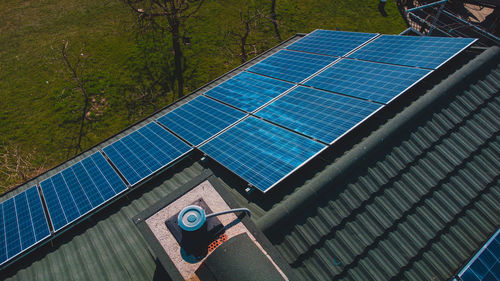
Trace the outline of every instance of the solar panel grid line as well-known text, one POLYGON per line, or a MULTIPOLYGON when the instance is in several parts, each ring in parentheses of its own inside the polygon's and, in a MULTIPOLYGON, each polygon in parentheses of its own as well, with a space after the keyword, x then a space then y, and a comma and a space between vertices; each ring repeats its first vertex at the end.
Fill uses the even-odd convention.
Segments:
POLYGON ((223 103, 240 109, 248 113, 255 111, 260 106, 294 85, 295 84, 281 80, 246 71, 242 71, 242 72, 221 84, 202 94, 223 103))
MULTIPOLYGON (((111 197, 115 196, 127 190, 126 182, 123 180, 119 171, 115 170, 110 162, 106 160, 105 156, 100 150, 98 154, 93 154, 90 158, 96 169, 100 174, 114 193, 111 197), (117 189, 117 184, 110 182, 110 178, 104 173, 103 169, 108 169, 110 173, 111 173, 117 176, 117 180, 122 184, 122 189, 117 189), (101 159, 93 159, 95 155, 98 155, 102 157, 101 159), (104 165, 101 165, 95 161, 97 160, 101 160, 101 162, 104 162, 104 165)), ((92 181, 95 187, 99 186, 97 181, 92 177, 93 173, 84 165, 82 165, 92 181)), ((100 194, 105 201, 110 198, 106 195, 101 192, 101 189, 97 189, 100 194)), ((84 163, 85 159, 82 162, 84 163)))
POLYGON ((440 67, 455 57, 469 47, 475 43, 478 39, 474 38, 474 40, 462 48, 453 55, 451 56, 447 59, 437 66, 436 65, 435 69, 441 68, 440 67))
POLYGON ((197 147, 202 142, 209 138, 222 129, 228 126, 242 118, 246 115, 243 111, 232 106, 226 105, 204 95, 200 95, 194 99, 157 119, 155 120, 164 126, 191 145, 197 147))
POLYGON ((34 186, 0 203, 0 266, 4 266, 25 254, 36 245, 40 243, 51 235, 45 213, 43 208, 41 199, 36 186, 34 186))
POLYGON ((298 83, 298 84, 302 85, 306 83, 308 81, 315 77, 321 73, 325 70, 339 62, 342 59, 340 58, 337 59, 333 61, 329 64, 320 69, 314 73, 307 77, 303 80, 298 83))
MULTIPOLYGON (((303 145, 299 142, 295 142, 298 138, 321 147, 321 152, 326 146, 288 130, 275 126, 271 123, 256 117, 250 116, 238 124, 244 127, 253 126, 255 122, 260 123, 261 127, 254 127, 251 129, 266 130, 266 134, 261 136, 236 126, 232 128, 230 134, 226 133, 206 144, 208 147, 202 147, 199 149, 205 153, 217 162, 245 180, 265 193, 273 186, 283 180, 283 177, 279 174, 276 169, 283 170, 284 174, 288 171, 294 171, 305 163, 297 164, 293 162, 303 162, 294 158, 298 154, 293 154, 292 150, 300 152, 297 156, 306 157, 311 148, 307 143, 303 145), (253 163, 259 167, 253 168, 233 156, 235 151, 238 156, 244 156, 247 163, 253 163), (288 137, 292 136, 297 139, 286 138, 275 132, 276 130, 288 132, 288 137), (225 164, 223 159, 231 159, 230 165, 239 164, 237 168, 225 164), (258 142, 259 147, 252 147, 250 142, 246 142, 251 138, 253 142, 258 142), (274 137, 270 137, 280 142, 278 144, 269 140, 270 133, 274 137), (258 149, 260 156, 253 150, 254 154, 249 154, 254 148, 258 149), (218 151, 222 158, 212 155, 218 151), (222 142, 224 145, 213 145, 218 142, 222 142), (267 129, 260 128, 267 125, 267 129), (253 174, 247 174, 250 170, 253 174), (285 158, 275 156, 280 155, 285 158), (264 189, 263 186, 269 186, 264 189), (266 171, 270 173, 262 173, 266 171)), ((306 162, 313 158, 318 153, 314 153, 306 162)))
MULTIPOLYGON (((162 139, 162 140, 167 141, 166 139, 165 139, 161 136, 152 130, 151 129, 147 129, 150 131, 155 135, 162 139)), ((162 125, 163 124, 157 123, 155 120, 155 124, 156 124, 165 129, 167 128, 162 125)), ((177 149, 176 147, 171 147, 173 148, 178 152, 182 153, 182 150, 177 149)), ((147 137, 143 135, 146 139, 147 137)), ((178 138, 182 140, 180 137, 178 138)), ((161 152, 161 149, 160 150, 161 152)))
POLYGON ((7 241, 5 233, 5 229, 6 229, 5 225, 5 221, 3 209, 3 204, 1 204, 0 207, 1 217, 0 215, 1 222, 0 226, 2 227, 0 233, 0 245, 3 245, 1 246, 0 247, 0 260, 3 262, 0 262, 0 264, 2 264, 8 260, 7 247, 7 241))
MULTIPOLYGON (((50 184, 56 196, 55 198, 56 198, 58 202, 59 203, 53 206, 59 206, 60 212, 56 212, 60 215, 61 213, 64 217, 65 222, 67 223, 68 219, 62 207, 62 203, 53 185, 51 178, 50 178, 46 180, 50 180, 51 183, 50 184)), ((51 228, 55 231, 57 229, 53 218, 51 215, 51 211, 48 205, 49 204, 53 205, 46 199, 45 201, 49 212, 49 216, 50 218, 49 223, 51 224, 51 228)))
POLYGON ((156 121, 152 121, 149 123, 145 124, 131 133, 124 136, 107 146, 103 148, 102 152, 110 162, 114 170, 131 186, 135 185, 176 161, 192 150, 192 149, 183 139, 178 137, 156 121), (186 150, 176 147, 177 144, 171 144, 169 139, 161 135, 158 129, 163 133, 168 134, 171 139, 183 145, 186 150), (148 155, 141 155, 147 158, 143 160, 134 150, 131 146, 134 146, 148 155), (174 152, 181 154, 173 158, 166 152, 174 152), (159 142, 156 144, 148 138, 151 138, 145 134, 151 134, 150 136, 155 138, 159 142), (160 155, 154 155, 146 148, 152 148, 160 155), (153 167, 145 162, 146 160, 156 163, 153 167), (164 164, 158 161, 163 159, 168 161, 164 164), (139 134, 143 139, 139 140, 135 139, 139 134), (123 150, 127 151, 127 155, 122 154, 123 150), (121 152, 116 148, 119 144, 121 152), (143 146, 143 141, 144 141, 147 146, 143 146), (138 166, 137 159, 141 165, 138 166), (132 155, 132 159, 129 159, 132 155), (131 162, 133 159, 134 163, 131 162))
MULTIPOLYGON (((69 195, 70 194, 79 216, 83 215, 82 214, 82 210, 80 210, 80 208, 84 208, 84 206, 80 206, 80 204, 78 204, 75 198, 75 193, 76 195, 77 190, 75 190, 71 189, 67 182, 65 177, 62 173, 69 170, 71 173, 72 171, 73 170, 69 168, 60 173, 61 177, 62 178, 64 182, 64 187, 69 191, 69 195)), ((81 186, 78 185, 78 186, 81 190, 81 186)), ((87 203, 89 203, 91 202, 88 202, 88 198, 85 199, 87 199, 87 203)), ((83 210, 84 212, 84 209, 83 210)))
POLYGON ((299 88, 291 92, 267 107, 258 112, 257 115, 272 123, 290 130, 328 145, 331 145, 343 136, 352 130, 383 107, 382 105, 341 95, 337 95, 329 92, 312 88, 300 86, 299 88))
MULTIPOLYGON (((243 167, 244 167, 248 170, 252 171, 263 178, 267 179, 267 176, 261 173, 260 170, 256 169, 253 168, 247 165, 243 162, 237 159, 233 159, 234 162, 238 163, 243 167)), ((234 151, 245 152, 241 148, 236 145, 231 144, 233 143, 228 143, 230 148, 234 151)), ((224 166, 225 165, 220 162, 217 162, 220 164, 224 166)), ((230 170, 232 170, 231 169, 225 166, 227 168, 230 170)), ((216 159, 213 160, 217 161, 216 159)))
POLYGON ((280 50, 280 51, 252 66, 246 70, 250 72, 263 75, 274 78, 280 79, 294 83, 298 83, 325 66, 332 62, 335 58, 330 56, 315 54, 311 54, 289 50, 280 50), (301 61, 301 64, 296 63, 301 61))
POLYGON ((430 70, 412 67, 378 63, 361 60, 346 58, 342 59, 321 73, 307 81, 305 85, 339 94, 371 101, 383 104, 387 104, 405 92, 433 72, 430 70))
MULTIPOLYGON (((150 140, 139 130, 135 131, 142 136, 150 145, 151 146, 155 147, 157 150, 158 151, 165 157, 167 156, 162 150, 162 149, 155 144, 155 143, 150 140)), ((154 132, 148 129, 146 128, 148 127, 144 127, 144 129, 146 129, 152 133, 160 138, 162 138, 159 136, 154 132)), ((181 151, 177 149, 174 147, 178 152, 182 152, 181 151)))
POLYGON ((44 226, 37 223, 37 226, 41 226, 35 229, 36 234, 37 233, 37 240, 41 241, 41 240, 50 236, 51 234, 51 230, 49 227, 49 217, 47 211, 44 207, 44 201, 43 196, 39 189, 39 185, 35 185, 36 194, 32 192, 31 193, 29 189, 26 193, 30 202, 34 202, 30 204, 30 211, 31 217, 36 219, 37 221, 40 220, 45 223, 44 226), (38 209, 41 211, 36 212, 36 209, 38 209), (29 198, 33 196, 35 198, 29 198), (32 208, 35 208, 32 212, 32 208), (33 203, 36 204, 37 205, 33 205, 33 203), (42 237, 38 237, 40 235, 42 237))
MULTIPOLYGON (((106 196, 104 196, 99 188, 97 188, 98 184, 95 182, 93 178, 89 176, 89 178, 94 186, 96 187, 97 192, 101 198, 103 202, 106 201, 106 196)), ((88 175, 92 175, 91 174, 85 166, 86 165, 81 165, 85 171, 88 175)), ((112 186, 106 178, 99 169, 98 169, 101 174, 106 180, 109 185, 112 186)), ((75 176, 81 186, 84 186, 76 176, 76 173, 75 176)), ((92 158, 90 158, 94 164, 94 165, 98 166, 97 165, 92 158)), ((89 201, 91 201, 90 198, 89 201)), ((93 206, 93 203, 92 204, 93 206)))
MULTIPOLYGON (((109 150, 111 150, 121 159, 123 164, 127 165, 130 171, 132 172, 140 179, 141 177, 137 172, 125 159, 118 151, 114 146, 108 146, 108 151, 102 151, 109 159, 110 155, 110 152, 113 152, 109 150)), ((131 182, 131 180, 126 177, 125 178, 129 186, 133 185, 133 184, 138 181, 131 182)), ((115 164, 116 166, 115 160, 116 162, 116 158, 114 161, 110 159, 114 166, 115 164)), ((117 168, 117 169, 123 176, 123 171, 119 171, 121 170, 117 168)), ((123 169, 126 167, 121 166, 121 169, 123 169)))
POLYGON ((500 228, 499 227, 483 245, 470 259, 464 267, 460 270, 456 276, 461 280, 466 281, 498 280, 500 279, 500 228))
MULTIPOLYGON (((63 194, 58 192, 62 190, 61 188, 63 188, 67 190, 67 195, 69 195, 71 200, 71 202, 69 202, 66 200, 61 200, 62 207, 67 220, 66 224, 69 224, 80 216, 80 212, 73 196, 67 185, 63 185, 65 186, 60 186, 60 187, 59 191, 56 188, 56 191, 58 195, 63 194), (74 212, 78 212, 77 214, 74 212), (70 204, 72 202, 73 204, 70 204), (73 210, 73 212, 70 211, 73 210)), ((55 177, 61 177, 63 180, 64 178, 61 173, 59 173, 50 178, 51 182, 55 189, 58 184, 55 181, 54 183, 55 177)))
MULTIPOLYGON (((31 210, 31 208, 29 204, 27 204, 29 216, 30 218, 30 225, 35 236, 35 239, 38 240, 36 232, 34 227, 33 216, 31 210)), ((25 197, 27 203, 28 201, 27 192, 26 194, 25 192, 25 197)))
MULTIPOLYGON (((82 190, 84 185, 85 187, 85 184, 81 182, 74 170, 75 169, 71 169, 78 183, 82 188, 82 190)), ((92 198, 89 198, 87 193, 84 191, 85 196, 86 194, 87 199, 94 209, 99 204, 94 205, 93 200, 90 199, 92 198)), ((101 198, 103 202, 107 200, 106 199, 101 192, 102 191, 98 188, 95 188, 95 189, 101 198)), ((89 176, 89 178, 94 186, 95 187, 97 187, 98 186, 92 177, 89 176)), ((84 165, 83 164, 81 165, 87 174, 90 175, 90 173, 84 165)), ((76 166, 78 163, 75 164, 75 165, 76 166)))
MULTIPOLYGON (((16 248, 12 249, 12 246, 16 247, 18 245, 13 245, 7 244, 7 252, 8 256, 15 256, 10 251, 19 252, 22 250, 22 246, 21 239, 20 235, 15 235, 16 233, 19 234, 19 228, 18 223, 15 224, 16 228, 14 234, 9 234, 14 232, 12 228, 7 228, 5 229, 6 235, 6 241, 9 237, 11 241, 13 237, 14 238, 16 242, 18 239, 19 249, 16 248)), ((4 208, 8 203, 12 202, 12 205, 13 211, 15 215, 13 216, 9 216, 5 217, 5 209, 4 212, 4 222, 7 222, 7 224, 12 224, 15 220, 17 223, 17 214, 16 210, 14 197, 3 204, 2 204, 4 208), (11 223, 9 223, 9 218, 10 220, 11 223)))
POLYGON ((96 152, 91 155, 57 173, 41 182, 40 185, 49 215, 49 221, 52 229, 56 232, 87 215, 106 203, 111 199, 127 189, 125 183, 113 169, 100 152, 96 152), (103 160, 98 164, 96 160, 103 160))
POLYGON ((274 98, 268 102, 259 107, 252 112, 250 113, 253 115, 254 115, 258 112, 283 96, 297 88, 299 85, 297 84, 295 85, 286 91, 274 98))
MULTIPOLYGON (((133 150, 126 144, 122 141, 126 138, 123 138, 116 142, 117 143, 122 144, 125 148, 126 150, 130 152, 129 154, 134 156, 139 162, 143 164, 144 168, 150 172, 148 173, 152 173, 153 172, 148 165, 144 162, 142 157, 141 157, 133 150)), ((140 170, 138 171, 136 170, 138 173, 141 172, 140 170)))
MULTIPOLYGON (((50 180, 50 185, 54 191, 54 193, 58 202, 58 205, 55 205, 60 207, 60 212, 56 212, 60 215, 61 213, 64 217, 65 223, 68 223, 69 220, 63 207, 62 201, 58 193, 55 189, 54 184, 52 181, 52 178, 50 178, 45 181, 50 180)), ((56 227, 54 218, 55 216, 56 215, 53 216, 52 217, 50 208, 49 207, 49 212, 50 222, 53 230, 55 231, 60 227, 56 227)))
POLYGON ((368 40, 362 44, 360 45, 348 52, 344 55, 341 57, 347 57, 351 55, 353 53, 367 45, 374 41, 381 36, 383 35, 378 33, 377 34, 377 35, 368 40))
MULTIPOLYGON (((82 185, 79 180, 73 169, 69 169, 69 170, 72 174, 78 183, 78 186, 81 191, 81 195, 82 193, 84 195, 87 202, 85 203, 89 203, 86 205, 90 207, 90 208, 87 207, 86 209, 80 210, 80 208, 78 208, 78 206, 82 206, 83 209, 83 206, 79 203, 77 204, 75 200, 75 205, 77 205, 77 207, 79 210, 81 216, 82 212, 85 213, 93 207, 91 203, 91 201, 88 196, 84 190, 82 185)), ((64 181, 65 179, 66 186, 70 186, 68 183, 68 179, 67 179, 63 176, 64 181)), ((78 201, 81 202, 81 200, 78 201)))
MULTIPOLYGON (((126 140, 130 140, 129 145, 126 146, 132 151, 142 151, 144 152, 140 154, 144 157, 140 157, 142 162, 147 166, 150 171, 157 170, 153 167, 160 166, 162 166, 160 162, 157 160, 155 158, 150 152, 149 150, 143 148, 141 143, 140 143, 133 137, 137 130, 129 135, 131 137, 126 140), (136 146, 134 150, 133 148, 135 147, 131 147, 132 143, 136 146), (149 156, 150 160, 147 160, 146 155, 149 156), (148 163, 147 164, 143 161, 148 161, 148 163), (155 164, 154 166, 152 162, 156 163, 155 164)), ((122 140, 125 141, 125 139, 122 140)))
POLYGON ((467 38, 431 37, 390 35, 382 35, 369 44, 348 56, 369 61, 390 63, 395 65, 414 66, 429 69, 437 69, 451 59, 475 42, 478 39, 467 38))
POLYGON ((317 29, 285 48, 288 50, 293 50, 313 54, 319 54, 340 57, 346 56, 356 49, 357 49, 381 35, 377 33, 364 33, 344 31, 337 31, 317 29))

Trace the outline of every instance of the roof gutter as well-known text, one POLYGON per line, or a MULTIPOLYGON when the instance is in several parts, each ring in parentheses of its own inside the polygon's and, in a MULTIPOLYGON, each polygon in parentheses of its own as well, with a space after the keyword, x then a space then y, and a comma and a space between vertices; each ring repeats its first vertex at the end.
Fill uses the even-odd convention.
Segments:
POLYGON ((403 132, 408 130, 411 123, 433 109, 436 104, 447 101, 454 96, 457 90, 463 90, 474 76, 482 72, 489 67, 497 65, 500 60, 500 47, 494 46, 488 49, 437 85, 388 122, 373 133, 336 161, 328 166, 313 179, 261 217, 255 224, 264 232, 268 233, 294 217, 297 212, 312 204, 321 198, 321 194, 329 188, 335 188, 335 184, 342 184, 342 180, 357 166, 363 164, 365 159, 369 159, 384 146, 389 145, 383 141, 395 138, 403 132))

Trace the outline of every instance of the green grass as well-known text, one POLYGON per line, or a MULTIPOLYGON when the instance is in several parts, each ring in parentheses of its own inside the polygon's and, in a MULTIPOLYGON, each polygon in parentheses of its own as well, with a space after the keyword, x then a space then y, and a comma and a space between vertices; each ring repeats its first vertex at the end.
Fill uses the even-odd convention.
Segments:
MULTIPOLYGON (((74 150, 68 149, 73 143, 78 127, 76 120, 81 99, 68 96, 72 84, 66 79, 68 75, 58 57, 58 51, 63 40, 70 41, 70 54, 78 55, 83 46, 88 57, 85 77, 89 79, 88 87, 90 91, 105 97, 107 102, 104 113, 92 124, 84 141, 85 149, 92 146, 159 108, 172 101, 172 95, 161 96, 153 106, 131 108, 126 106, 126 96, 131 94, 140 82, 136 66, 144 63, 141 53, 141 43, 135 35, 134 16, 125 5, 117 0, 5 0, 0 2, 0 7, 3 12, 0 17, 0 152, 10 153, 17 146, 22 157, 28 159, 30 163, 24 172, 31 178, 42 169, 48 169, 72 156, 74 150)), ((298 32, 309 32, 317 28, 397 34, 406 28, 393 2, 388 2, 386 7, 389 17, 384 18, 378 14, 376 0, 299 0, 293 1, 277 0, 277 9, 282 37, 286 39, 298 32)), ((190 76, 185 83, 187 91, 192 90, 237 66, 240 62, 237 57, 231 57, 227 49, 238 49, 234 42, 223 37, 227 29, 242 30, 238 12, 247 10, 242 0, 207 0, 197 15, 186 23, 183 31, 192 41, 184 50, 189 67, 190 76)), ((272 25, 262 23, 250 36, 249 41, 256 43, 258 53, 277 44, 272 25)), ((0 194, 24 180, 18 175, 8 176, 0 172, 0 194)), ((261 9, 267 13, 270 1, 259 1, 265 4, 261 9)), ((11 163, 14 158, 6 157, 0 164, 11 163)), ((252 2, 254 6, 259 6, 258 2, 252 2)))

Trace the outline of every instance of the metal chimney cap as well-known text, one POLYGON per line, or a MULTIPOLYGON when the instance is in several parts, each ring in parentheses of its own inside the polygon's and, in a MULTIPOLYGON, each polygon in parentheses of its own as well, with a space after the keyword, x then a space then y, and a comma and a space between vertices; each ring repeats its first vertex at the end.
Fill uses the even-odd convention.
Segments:
POLYGON ((193 231, 197 230, 203 226, 206 221, 206 214, 204 209, 199 206, 191 205, 186 207, 179 213, 177 221, 180 228, 186 231, 193 231))

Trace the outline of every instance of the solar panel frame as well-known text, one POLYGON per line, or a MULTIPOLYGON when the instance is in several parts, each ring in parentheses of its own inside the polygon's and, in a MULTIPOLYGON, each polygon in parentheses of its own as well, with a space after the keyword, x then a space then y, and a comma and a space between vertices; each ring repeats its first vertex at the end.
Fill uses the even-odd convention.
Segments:
MULTIPOLYGON (((134 186, 148 178, 157 172, 167 167, 184 156, 192 150, 192 147, 170 132, 158 124, 154 120, 133 132, 117 140, 111 144, 103 148, 103 151, 120 173, 131 186, 134 186), (169 157, 168 161, 166 163, 158 162, 160 165, 156 168, 148 167, 144 160, 127 146, 123 141, 132 136, 134 134, 139 134, 148 142, 153 146, 156 147, 155 151, 161 152, 164 156, 169 157), (137 170, 129 161, 131 156, 133 156, 141 163, 141 167, 148 170, 137 170), (171 151, 171 148, 180 154, 171 157, 165 153, 171 151), (124 147, 125 151, 129 151, 130 153, 125 155, 118 150, 116 146, 124 147), (158 141, 154 143, 146 135, 153 137, 158 141), (179 144, 178 148, 174 146, 179 144), (174 145, 170 142, 175 142, 174 145), (124 156, 128 158, 127 160, 124 156)), ((150 151, 148 160, 150 162, 153 151, 150 151)), ((153 159, 157 161, 161 159, 153 159)))
POLYGON ((45 211, 42 205, 42 200, 39 192, 37 186, 33 186, 0 204, 0 266, 7 264, 28 251, 48 238, 51 234, 45 211), (14 215, 6 215, 5 204, 12 205, 14 213, 14 215), (20 245, 13 245, 9 247, 8 236, 17 236, 13 242, 20 245), (11 231, 7 234, 6 224, 15 224, 16 228, 11 231), (8 222, 5 221, 8 216, 8 222), (9 251, 11 247, 12 252, 9 251))
POLYGON ((308 136, 325 143, 331 145, 354 129, 378 111, 383 108, 383 105, 371 102, 307 87, 299 86, 281 97, 272 103, 258 111, 256 115, 261 117, 267 120, 294 131, 308 136))
POLYGON ((295 83, 300 83, 312 75, 318 72, 338 59, 337 57, 293 51, 291 50, 281 50, 276 53, 268 57, 247 69, 247 71, 278 79, 295 83))
POLYGON ((500 279, 500 227, 496 231, 460 271, 457 275, 461 280, 466 281, 498 280, 500 279), (481 274, 482 272, 483 276, 477 276, 481 274))
POLYGON ((478 39, 472 38, 440 37, 418 36, 386 35, 382 35, 354 52, 347 57, 352 58, 376 62, 433 69, 437 69, 468 47, 478 39), (424 56, 429 58, 431 62, 425 62, 423 53, 428 55, 424 56), (441 50, 452 51, 447 53, 443 51, 439 52, 436 50, 441 50), (456 48, 450 47, 451 43, 455 44, 456 48), (440 60, 435 59, 440 56, 442 56, 440 60))
POLYGON ((247 112, 253 112, 262 106, 294 86, 293 83, 283 81, 272 78, 249 72, 242 72, 203 94, 205 95, 230 105, 238 108, 247 112))
POLYGON ((246 116, 247 114, 243 112, 217 101, 208 97, 201 95, 157 119, 158 122, 195 147, 198 146, 246 116))
POLYGON ((386 104, 391 102, 430 74, 433 70, 404 66, 387 64, 343 58, 317 75, 308 80, 303 84, 320 89, 386 104))
MULTIPOLYGON (((249 116, 226 131, 203 145, 199 149, 220 164, 254 186, 262 192, 266 193, 294 172, 300 168, 328 147, 327 146, 295 133, 274 125, 268 122, 252 116, 249 116), (315 149, 311 149, 310 154, 306 155, 304 159, 295 160, 291 159, 300 163, 296 165, 288 165, 292 167, 287 169, 281 174, 274 174, 275 180, 270 179, 269 173, 265 172, 266 165, 262 166, 262 162, 270 164, 269 160, 274 161, 270 155, 277 151, 265 151, 264 155, 251 154, 256 151, 247 148, 253 144, 244 142, 249 140, 241 137, 236 147, 231 141, 221 140, 223 138, 232 138, 236 139, 240 133, 247 133, 251 138, 257 137, 239 127, 252 126, 264 134, 258 135, 260 144, 266 143, 280 151, 288 151, 289 146, 293 144, 290 138, 296 138, 308 143, 307 144, 301 143, 302 147, 306 147, 310 148, 315 145, 315 149), (232 162, 228 164, 224 158, 227 156, 236 156, 245 158, 249 154, 251 158, 257 159, 261 162, 256 162, 259 167, 258 171, 240 161, 234 157, 232 162), (253 179, 251 175, 239 173, 241 169, 245 171, 253 170, 259 178, 264 178, 269 184, 265 186, 260 185, 257 180, 253 179), (210 146, 215 147, 220 151, 225 151, 223 158, 215 156, 210 146), (280 138, 277 142, 270 142, 268 138, 270 133, 275 138, 280 138), (227 149, 216 143, 224 142, 233 148, 227 149), (238 151, 241 153, 229 155, 229 151, 238 151), (230 165, 239 165, 239 168, 234 168, 230 165), (280 130, 280 134, 274 133, 280 130), (231 134, 236 134, 236 136, 231 136, 231 134)), ((292 148, 296 150, 301 147, 297 146, 292 148)), ((285 156, 291 157, 291 154, 285 156)), ((305 153, 304 150, 300 153, 305 153)))
POLYGON ((51 225, 54 232, 58 232, 74 222, 86 216, 102 206, 106 204, 127 190, 126 184, 119 175, 105 159, 101 152, 95 152, 95 153, 40 182, 40 186, 44 197, 51 225), (96 190, 103 200, 95 205, 92 205, 91 197, 96 195, 96 190), (88 205, 82 206, 77 205, 82 201, 77 202, 78 198, 84 198, 89 203, 91 208, 88 205), (114 194, 103 196, 103 192, 107 189, 111 189, 114 194), (93 184, 84 186, 81 183, 85 181, 93 184), (93 173, 89 172, 90 168, 96 171, 93 173), (78 171, 86 172, 84 174, 76 173, 78 171), (72 184, 70 189, 68 181, 72 184), (106 182, 107 185, 98 184, 106 182))
POLYGON ((347 54, 378 36, 378 33, 366 33, 343 31, 338 31, 317 29, 297 41, 286 47, 287 50, 303 51, 304 52, 341 57, 347 54))

